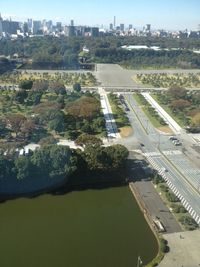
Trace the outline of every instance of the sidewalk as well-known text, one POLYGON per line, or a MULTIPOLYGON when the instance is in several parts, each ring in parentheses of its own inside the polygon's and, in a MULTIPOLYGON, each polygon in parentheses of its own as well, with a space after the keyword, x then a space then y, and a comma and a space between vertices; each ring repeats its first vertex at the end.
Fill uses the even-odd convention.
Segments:
POLYGON ((147 101, 151 104, 151 106, 155 108, 155 109, 158 113, 164 120, 165 121, 167 122, 169 126, 175 134, 180 134, 182 129, 177 123, 163 108, 153 99, 149 93, 142 93, 142 94, 147 101))
POLYGON ((165 256, 161 263, 160 262, 159 267, 199 267, 200 265, 199 241, 200 239, 200 230, 194 230, 196 231, 191 231, 178 233, 168 234, 163 235, 164 239, 168 240, 168 245, 170 249, 169 253, 165 254, 165 256))
POLYGON ((107 95, 104 89, 100 87, 98 90, 99 92, 101 105, 104 116, 106 122, 107 136, 108 138, 113 139, 120 138, 120 133, 119 135, 118 130, 115 121, 113 117, 112 111, 107 95))

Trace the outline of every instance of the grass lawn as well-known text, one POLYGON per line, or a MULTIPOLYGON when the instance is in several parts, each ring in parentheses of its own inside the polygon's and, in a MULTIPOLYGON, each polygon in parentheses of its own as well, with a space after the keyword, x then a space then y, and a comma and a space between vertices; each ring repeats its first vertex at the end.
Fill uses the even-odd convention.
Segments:
POLYGON ((130 124, 125 112, 124 111, 120 103, 120 101, 118 98, 117 101, 112 99, 112 96, 108 95, 108 97, 113 114, 113 116, 115 120, 117 126, 119 130, 125 127, 130 127, 130 124))
POLYGON ((173 113, 172 111, 168 106, 161 103, 160 103, 158 98, 157 95, 153 94, 150 95, 157 101, 160 106, 162 106, 163 109, 177 122, 182 128, 186 126, 181 119, 176 116, 176 113, 173 113))
MULTIPOLYGON (((152 124, 155 128, 160 128, 161 130, 163 126, 157 119, 157 118, 151 115, 147 108, 141 100, 139 96, 137 94, 133 94, 133 96, 137 102, 141 107, 145 114, 148 118, 152 124)), ((166 126, 164 127, 168 127, 168 128, 170 127, 166 126)))

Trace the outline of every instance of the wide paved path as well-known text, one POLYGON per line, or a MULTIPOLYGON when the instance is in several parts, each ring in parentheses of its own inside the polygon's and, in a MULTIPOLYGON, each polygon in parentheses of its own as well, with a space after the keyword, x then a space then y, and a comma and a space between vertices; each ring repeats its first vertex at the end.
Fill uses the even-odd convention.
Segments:
POLYGON ((183 232, 181 233, 165 234, 164 237, 168 242, 168 244, 170 248, 170 252, 166 254, 163 260, 160 264, 159 267, 199 267, 200 265, 200 230, 194 230, 196 231, 183 232))

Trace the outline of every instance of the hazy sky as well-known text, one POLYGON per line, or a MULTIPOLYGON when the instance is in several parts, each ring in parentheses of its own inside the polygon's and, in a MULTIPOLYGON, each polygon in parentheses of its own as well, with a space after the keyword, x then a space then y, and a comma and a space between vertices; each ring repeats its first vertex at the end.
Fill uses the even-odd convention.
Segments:
POLYGON ((196 30, 198 25, 200 22, 200 0, 114 0, 56 0, 0 0, 0 11, 4 19, 11 17, 14 19, 26 20, 27 18, 42 19, 51 19, 54 21, 61 21, 69 25, 70 19, 74 19, 75 25, 104 25, 106 26, 113 22, 114 14, 116 17, 117 26, 118 25, 123 22, 125 25, 132 24, 136 27, 141 27, 150 22, 153 28, 161 29, 161 28, 173 30, 180 29, 196 30))

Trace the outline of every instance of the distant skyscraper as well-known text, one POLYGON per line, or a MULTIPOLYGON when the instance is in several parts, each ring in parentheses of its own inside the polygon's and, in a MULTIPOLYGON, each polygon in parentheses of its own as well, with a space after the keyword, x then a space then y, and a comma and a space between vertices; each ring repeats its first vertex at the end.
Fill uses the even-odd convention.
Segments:
POLYGON ((62 29, 62 23, 60 22, 56 22, 56 27, 58 31, 61 31, 62 29))
POLYGON ((52 20, 48 21, 47 20, 46 25, 48 30, 51 31, 53 26, 52 20))
POLYGON ((112 32, 113 29, 113 25, 114 24, 110 23, 109 28, 112 32))
POLYGON ((120 31, 124 31, 124 24, 120 24, 120 31))
POLYGON ((2 23, 3 20, 0 13, 0 36, 1 36, 3 32, 3 28, 2 23))
POLYGON ((146 31, 150 32, 151 30, 151 24, 146 24, 146 31))
POLYGON ((28 19, 27 22, 28 26, 28 30, 31 32, 33 32, 33 23, 32 19, 28 19))
POLYGON ((70 22, 70 26, 74 26, 74 20, 71 20, 70 22))
POLYGON ((116 26, 116 16, 114 16, 114 29, 116 26))
POLYGON ((91 30, 91 36, 94 37, 98 37, 99 35, 99 28, 97 27, 92 27, 91 30))
POLYGON ((20 30, 19 22, 6 20, 2 20, 2 31, 9 34, 17 34, 17 31, 20 30))
POLYGON ((72 37, 75 36, 76 32, 75 34, 75 27, 73 26, 66 26, 65 29, 65 33, 68 37, 72 37))
POLYGON ((129 30, 133 29, 133 25, 131 24, 129 24, 129 30))
POLYGON ((41 29, 42 24, 41 21, 33 21, 33 34, 38 34, 38 33, 41 29))
POLYGON ((28 33, 29 32, 28 23, 26 22, 24 22, 23 26, 23 30, 24 34, 28 33))

